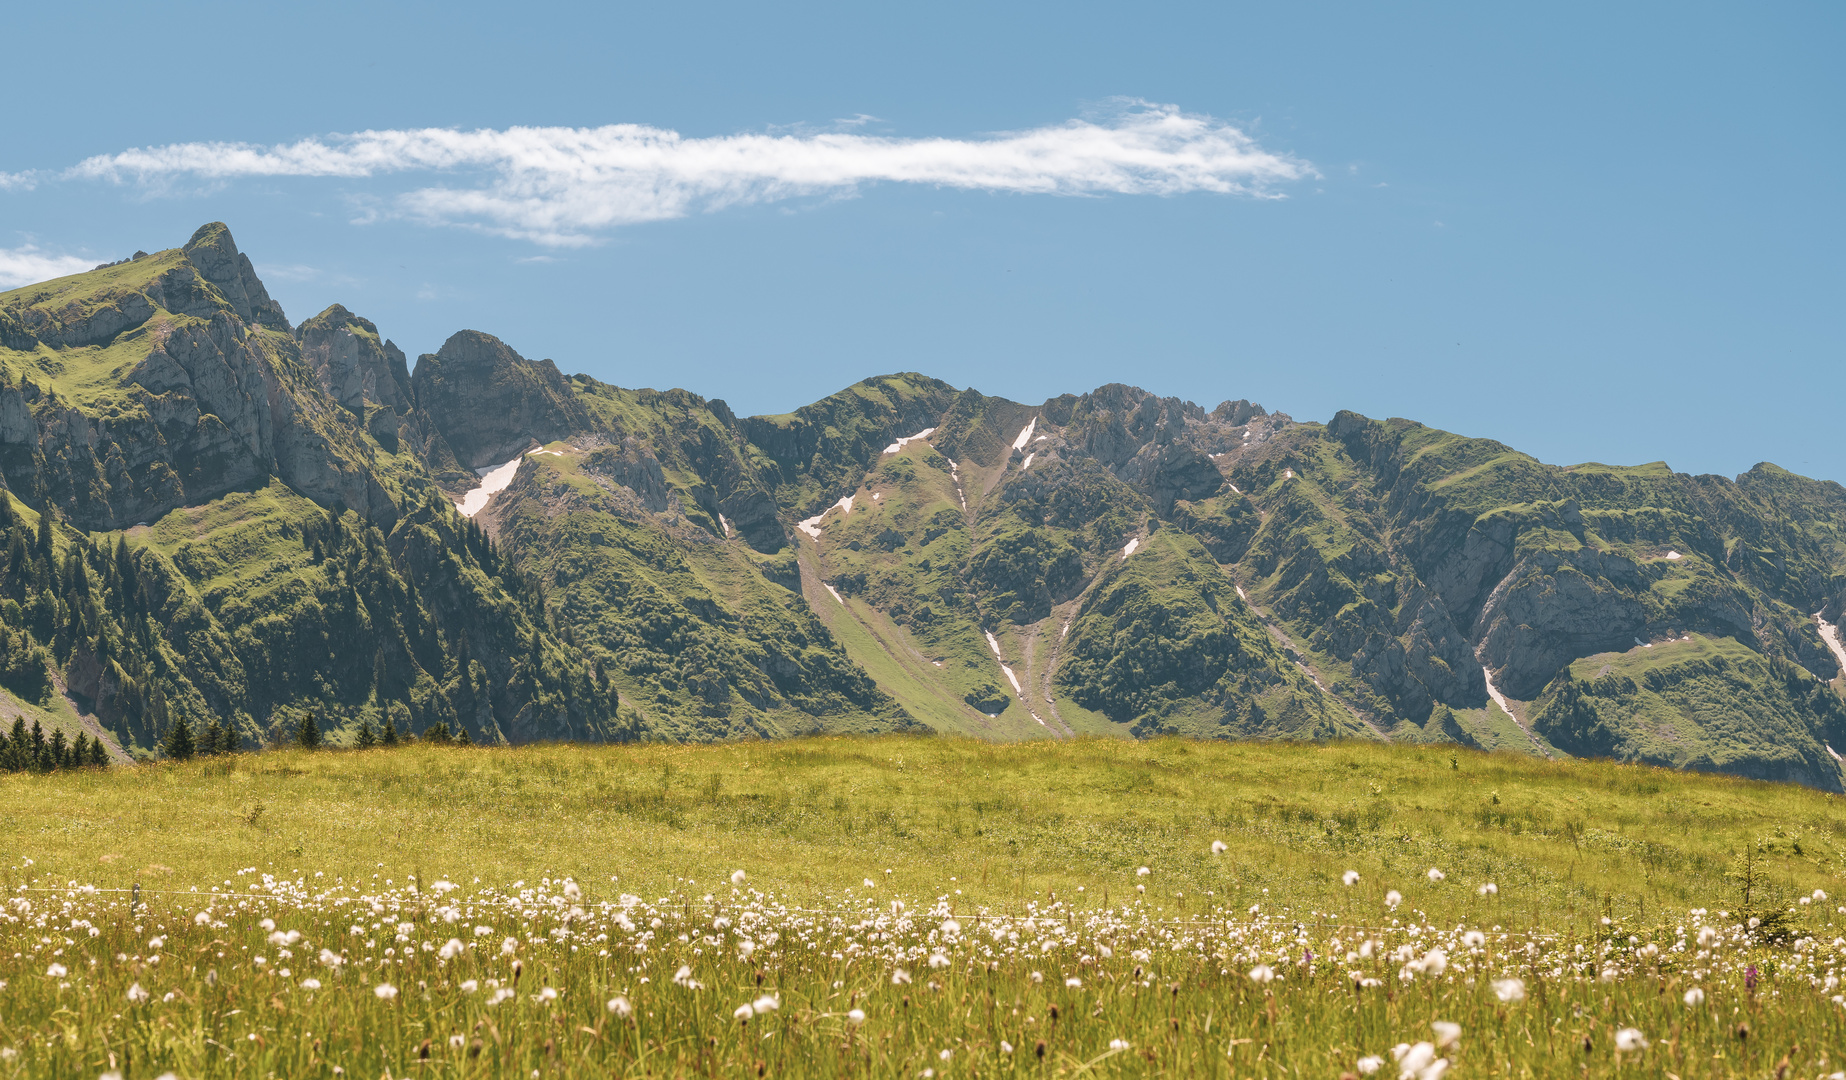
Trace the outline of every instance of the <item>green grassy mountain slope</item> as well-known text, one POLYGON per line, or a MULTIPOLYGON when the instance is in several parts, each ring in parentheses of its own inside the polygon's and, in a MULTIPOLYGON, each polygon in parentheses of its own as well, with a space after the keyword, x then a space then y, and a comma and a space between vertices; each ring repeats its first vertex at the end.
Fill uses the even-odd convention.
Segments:
POLYGON ((175 714, 225 718, 252 740, 310 707, 348 728, 372 716, 462 725, 477 739, 699 739, 928 728, 996 739, 1173 733, 1219 738, 1366 738, 1624 758, 1840 789, 1846 679, 1846 488, 1762 464, 1737 479, 1676 473, 1663 464, 1549 466, 1500 443, 1343 411, 1322 426, 1233 399, 1210 409, 1118 383, 1025 405, 909 372, 868 379, 786 415, 737 417, 725 402, 677 390, 627 389, 563 371, 479 330, 462 330, 414 364, 374 324, 337 304, 293 328, 221 225, 207 225, 184 246, 0 295, 0 477, 10 495, 0 632, 11 635, 6 679, 42 697, 55 688, 125 745, 146 753, 175 714))

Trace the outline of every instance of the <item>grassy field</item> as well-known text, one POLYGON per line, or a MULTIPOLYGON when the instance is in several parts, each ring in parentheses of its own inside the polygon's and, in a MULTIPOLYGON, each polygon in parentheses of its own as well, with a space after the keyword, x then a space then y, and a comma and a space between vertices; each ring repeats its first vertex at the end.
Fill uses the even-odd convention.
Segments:
POLYGON ((0 841, 10 899, 0 930, 0 1075, 630 1075, 955 1075, 1173 1072, 1210 1075, 1363 1075, 1376 1057, 1382 1076, 1459 1074, 1696 1076, 1829 1074, 1846 1030, 1836 977, 1846 854, 1840 798, 1804 789, 1602 763, 1371 744, 1298 745, 1086 740, 1009 745, 893 736, 724 745, 282 752, 96 772, 0 776, 0 841))

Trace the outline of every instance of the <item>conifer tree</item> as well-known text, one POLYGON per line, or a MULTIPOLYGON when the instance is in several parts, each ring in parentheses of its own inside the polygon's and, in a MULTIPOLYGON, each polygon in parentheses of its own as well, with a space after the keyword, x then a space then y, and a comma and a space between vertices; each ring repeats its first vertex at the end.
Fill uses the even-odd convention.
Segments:
POLYGON ((422 737, 424 741, 437 745, 447 745, 450 741, 450 734, 446 723, 439 721, 423 729, 422 737))
POLYGON ((32 757, 36 760, 42 757, 46 742, 45 737, 39 721, 35 719, 32 724, 31 733, 31 741, 32 757))
POLYGON ((88 764, 89 758, 89 741, 87 733, 80 731, 75 740, 69 756, 69 763, 71 767, 82 767, 88 764))
POLYGON ((473 745, 472 740, 466 728, 458 722, 456 729, 454 740, 455 744, 459 746, 469 746, 473 745))
POLYGON ((53 769, 68 766, 69 747, 62 729, 53 731, 48 746, 50 764, 53 769))
POLYGON ((393 719, 387 714, 381 740, 381 744, 386 747, 395 747, 400 743, 393 719))
POLYGON ((218 719, 214 717, 199 738, 198 753, 203 756, 217 755, 220 751, 220 743, 223 736, 223 729, 218 719))
POLYGON ((88 764, 95 767, 106 768, 110 763, 108 753, 102 738, 95 738, 90 745, 90 754, 88 764))
POLYGON ((322 738, 315 712, 310 709, 305 714, 297 727, 296 734, 296 741, 303 749, 314 750, 320 747, 322 738))
POLYGON ((168 757, 174 760, 184 761, 191 758, 196 750, 191 727, 183 715, 174 718, 165 742, 165 749, 168 757))
POLYGON ((378 744, 378 736, 370 723, 369 716, 362 718, 361 726, 355 744, 357 749, 372 749, 378 744))

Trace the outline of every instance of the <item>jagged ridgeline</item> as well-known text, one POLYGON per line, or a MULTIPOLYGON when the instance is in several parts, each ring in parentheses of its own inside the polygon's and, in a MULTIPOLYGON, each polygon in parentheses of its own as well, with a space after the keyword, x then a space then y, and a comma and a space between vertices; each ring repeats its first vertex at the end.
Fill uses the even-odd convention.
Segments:
POLYGON ((1734 480, 1648 467, 1548 466, 1497 443, 1343 412, 1327 425, 1300 423, 1240 400, 1207 409, 1117 384, 1028 406, 909 373, 869 379, 788 415, 748 417, 686 391, 627 390, 525 358, 490 334, 464 330, 414 364, 371 323, 338 306, 292 328, 221 225, 209 225, 182 247, 0 295, 0 465, 6 485, 5 709, 145 754, 176 716, 233 723, 246 743, 295 727, 313 709, 335 743, 391 717, 400 731, 457 725, 476 740, 775 737, 813 731, 937 730, 1004 739, 1092 734, 1443 741, 1530 753, 1603 755, 1839 788, 1846 721, 1837 630, 1846 595, 1846 489, 1763 465, 1734 480))

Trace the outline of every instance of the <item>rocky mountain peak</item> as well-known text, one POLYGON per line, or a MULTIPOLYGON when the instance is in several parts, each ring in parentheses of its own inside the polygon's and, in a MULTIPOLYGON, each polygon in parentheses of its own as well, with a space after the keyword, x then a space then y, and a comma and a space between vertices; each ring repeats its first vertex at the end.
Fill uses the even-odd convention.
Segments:
POLYGON ((239 251, 227 226, 221 222, 213 222, 199 227, 182 250, 203 277, 219 290, 241 318, 251 325, 288 332, 290 327, 280 305, 271 299, 248 257, 239 251))
POLYGON ((416 400, 461 464, 472 469, 510 459, 533 441, 544 443, 565 437, 574 430, 588 426, 588 418, 563 375, 551 360, 529 361, 492 334, 465 329, 452 335, 437 353, 421 355, 410 379, 416 400))

